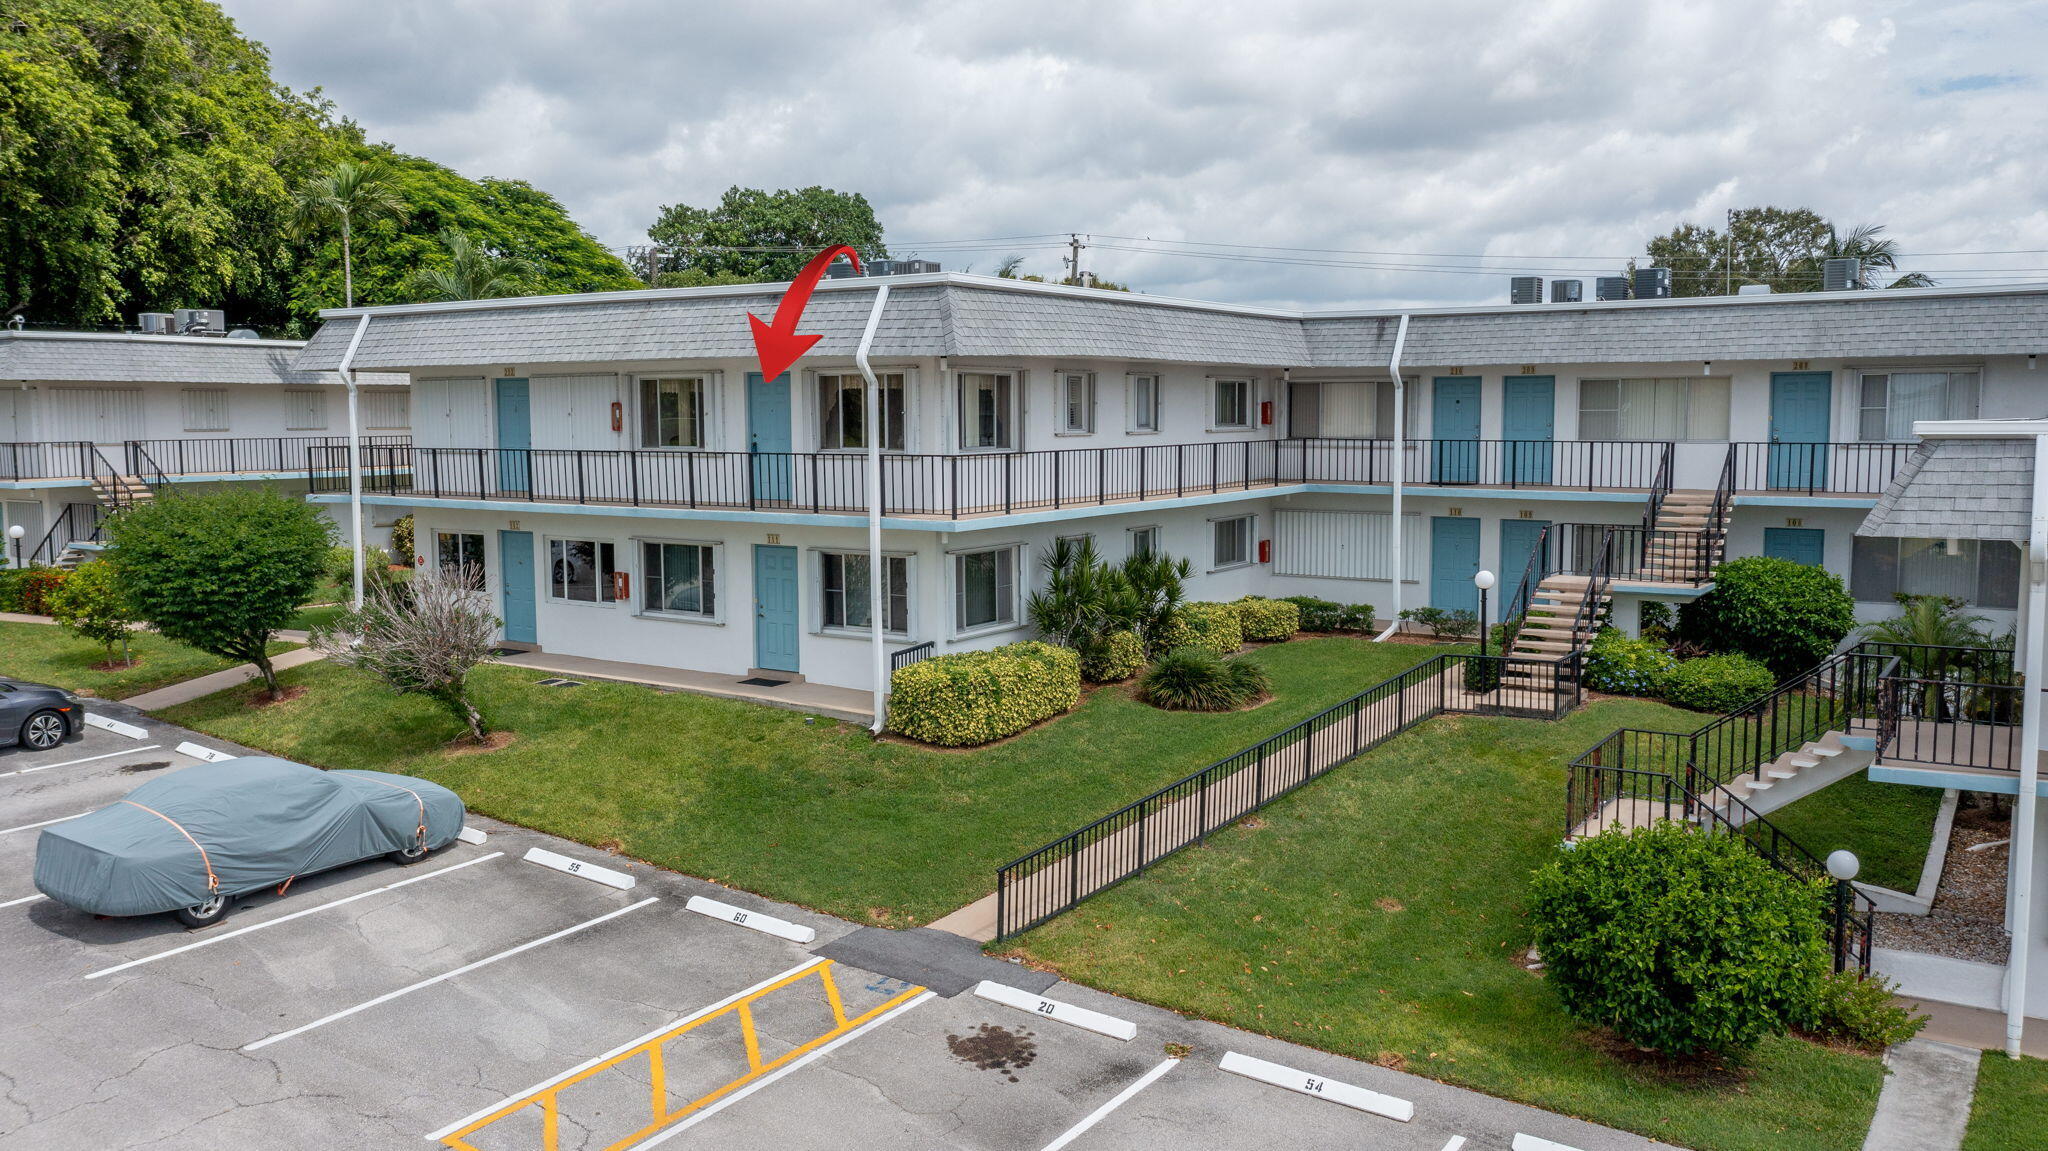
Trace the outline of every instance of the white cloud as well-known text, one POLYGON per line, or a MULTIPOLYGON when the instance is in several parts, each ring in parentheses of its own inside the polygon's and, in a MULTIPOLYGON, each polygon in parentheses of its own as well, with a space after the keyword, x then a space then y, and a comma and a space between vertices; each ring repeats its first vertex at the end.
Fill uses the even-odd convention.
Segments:
MULTIPOLYGON (((322 86, 374 136, 476 175, 520 176, 556 194, 608 245, 635 243, 666 202, 710 203, 728 185, 857 189, 874 201, 893 242, 1089 231, 1093 270, 1154 292, 1281 303, 1448 302, 1505 298, 1504 271, 1481 275, 1225 261, 1130 251, 1125 236, 1428 255, 1385 257, 1390 265, 1470 264, 1440 254, 1600 256, 1529 264, 1545 274, 1609 272, 1654 233, 1752 202, 1810 206, 1844 222, 1885 222, 1910 253, 2048 247, 2048 218, 2034 192, 2048 182, 2037 52, 2048 23, 2035 4, 1831 0, 1590 0, 1505 6, 1473 0, 1407 5, 1054 0, 1011 5, 785 0, 714 6, 628 0, 570 6, 522 0, 226 0, 246 31, 269 44, 278 78, 296 87, 322 86)), ((1927 258, 1951 283, 1984 268, 2048 267, 2048 256, 1927 258)), ((1020 250, 1036 271, 1056 272, 1063 245, 1051 239, 1020 250)), ((1005 250, 939 255, 949 267, 993 268, 1005 250)))

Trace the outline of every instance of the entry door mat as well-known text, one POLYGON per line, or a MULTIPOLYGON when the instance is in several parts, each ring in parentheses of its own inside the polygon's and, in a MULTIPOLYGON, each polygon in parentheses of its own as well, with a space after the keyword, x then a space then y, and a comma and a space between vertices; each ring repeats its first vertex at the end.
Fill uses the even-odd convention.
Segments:
POLYGON ((740 685, 763 687, 775 687, 784 686, 792 681, 757 677, 739 680, 740 685))
POLYGON ((1039 995, 1059 981, 1058 976, 985 956, 978 943, 950 933, 926 928, 901 930, 871 927, 855 931, 813 952, 839 963, 923 986, 948 999, 970 989, 984 979, 1004 983, 1039 995))

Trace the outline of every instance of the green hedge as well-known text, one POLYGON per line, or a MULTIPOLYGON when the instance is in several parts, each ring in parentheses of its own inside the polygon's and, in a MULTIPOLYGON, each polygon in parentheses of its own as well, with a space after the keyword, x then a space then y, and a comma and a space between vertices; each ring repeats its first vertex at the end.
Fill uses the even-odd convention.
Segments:
POLYGON ((1772 690, 1776 681, 1769 668, 1757 660, 1739 654, 1724 654, 1682 661, 1666 680, 1664 690, 1666 700, 1675 705, 1700 711, 1725 714, 1739 710, 1772 690))
POLYGON ((1092 683, 1121 682, 1134 676, 1146 666, 1146 653, 1142 639, 1134 631, 1121 630, 1108 633, 1092 651, 1082 656, 1081 669, 1083 680, 1092 683))
POLYGON ((42 615, 49 614, 48 597, 63 586, 68 574, 64 569, 37 566, 0 571, 0 610, 42 615))
POLYGON ((889 711, 891 730, 910 738, 943 746, 970 746, 1000 739, 1074 707, 1080 698, 1080 664, 1078 654, 1070 649, 1035 641, 931 658, 894 671, 889 711))
POLYGON ((1220 658, 1236 653, 1243 645, 1243 633, 1237 605, 1224 603, 1195 602, 1181 605, 1165 629, 1158 646, 1161 651, 1171 651, 1186 647, 1201 648, 1220 658))
POLYGON ((1655 698, 1663 694, 1667 682, 1678 662, 1659 646, 1646 640, 1630 638, 1618 629, 1606 627, 1598 633, 1588 649, 1584 665, 1584 682, 1589 689, 1608 693, 1655 698))
POLYGON ((1361 632, 1373 630, 1375 611, 1371 604, 1343 604, 1313 596, 1288 596, 1283 599, 1299 608, 1299 630, 1317 632, 1357 631, 1361 632))
POLYGON ((1278 642, 1290 639, 1300 628, 1300 609, 1295 603, 1255 596, 1245 596, 1235 603, 1243 639, 1261 642, 1278 642))

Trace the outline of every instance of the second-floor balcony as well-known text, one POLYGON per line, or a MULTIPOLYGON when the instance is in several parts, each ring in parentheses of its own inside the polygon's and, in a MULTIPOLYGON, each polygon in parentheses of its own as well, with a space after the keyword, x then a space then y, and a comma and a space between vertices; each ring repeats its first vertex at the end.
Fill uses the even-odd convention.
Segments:
MULTIPOLYGON (((39 441, 0 443, 0 481, 90 482, 94 478, 118 473, 151 480, 196 477, 275 476, 304 474, 310 467, 347 466, 346 435, 251 437, 179 437, 99 443, 88 441, 39 441), (310 455, 315 448, 335 448, 336 465, 310 455)), ((360 441, 367 447, 402 447, 410 444, 409 434, 364 435, 360 441)))
MULTIPOLYGON (((1392 441, 1372 439, 1241 440, 1024 452, 884 453, 878 493, 884 515, 959 518, 1120 504, 1302 485, 1384 487, 1393 483, 1398 458, 1392 441)), ((771 510, 825 514, 864 514, 868 508, 867 459, 861 451, 768 453, 667 449, 612 450, 394 446, 368 445, 363 456, 366 491, 431 498, 718 510, 771 510)), ((1624 498, 1673 486, 1674 458, 1682 448, 1711 451, 1699 480, 1712 487, 1715 475, 1752 478, 1755 491, 1877 495, 1912 449, 1908 444, 1771 445, 1767 444, 1685 445, 1652 441, 1407 440, 1398 461, 1403 482, 1417 487, 1611 493, 1624 498)), ((346 446, 311 448, 308 466, 311 491, 345 491, 346 446)))

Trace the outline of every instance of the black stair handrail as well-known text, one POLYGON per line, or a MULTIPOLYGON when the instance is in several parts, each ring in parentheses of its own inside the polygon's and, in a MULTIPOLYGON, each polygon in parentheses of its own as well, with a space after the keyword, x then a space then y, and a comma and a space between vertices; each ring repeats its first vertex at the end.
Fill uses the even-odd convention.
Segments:
POLYGON ((1551 524, 1545 524, 1540 530, 1532 548, 1517 590, 1508 603, 1502 621, 1517 619, 1527 614, 1534 590, 1547 573, 1547 561, 1551 524))
POLYGON ((1604 533, 1600 546, 1589 573, 1585 591, 1573 620, 1572 640, 1575 652, 1582 645, 1581 636, 1590 637, 1611 580, 1612 557, 1615 544, 1615 530, 1609 526, 1604 533))

